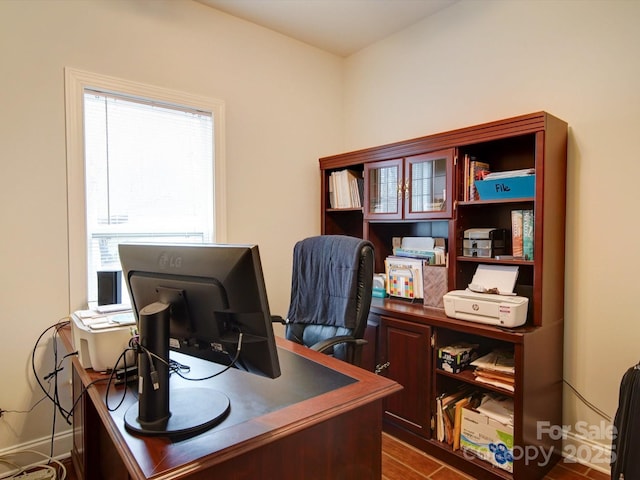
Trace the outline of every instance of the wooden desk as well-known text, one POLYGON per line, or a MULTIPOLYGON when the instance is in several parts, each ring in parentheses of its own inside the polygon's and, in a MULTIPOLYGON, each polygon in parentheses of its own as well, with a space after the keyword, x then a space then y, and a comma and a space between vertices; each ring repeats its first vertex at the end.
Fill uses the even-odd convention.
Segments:
MULTIPOLYGON (((73 361, 73 398, 80 398, 73 417, 74 439, 72 458, 79 478, 91 480, 108 479, 209 479, 213 478, 246 479, 272 478, 285 479, 379 479, 381 475, 382 398, 402 389, 397 383, 277 337, 282 374, 277 380, 267 379, 233 369, 203 384, 225 392, 231 400, 231 412, 222 423, 199 435, 179 441, 163 437, 144 437, 131 435, 124 427, 124 414, 136 397, 128 391, 122 405, 111 412, 106 405, 106 382, 94 384, 81 396, 84 387, 104 375, 83 368, 76 357, 73 361)), ((183 355, 178 360, 191 366, 193 378, 212 369, 211 364, 183 355)), ((111 386, 107 405, 112 409, 119 404, 124 388, 111 386)), ((73 351, 70 328, 61 330, 61 338, 69 351, 73 351)), ((177 387, 185 380, 172 376, 171 382, 177 387)))

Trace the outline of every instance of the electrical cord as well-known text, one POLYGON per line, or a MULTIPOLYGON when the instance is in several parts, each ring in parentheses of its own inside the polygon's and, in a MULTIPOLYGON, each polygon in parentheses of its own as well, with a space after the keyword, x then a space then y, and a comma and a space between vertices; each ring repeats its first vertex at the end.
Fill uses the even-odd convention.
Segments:
POLYGON ((10 410, 0 409, 0 418, 3 414, 8 413, 27 414, 32 412, 36 407, 38 405, 42 402, 48 398, 46 395, 42 397, 37 401, 27 410, 10 410))
POLYGON ((21 467, 17 464, 4 458, 4 457, 8 457, 10 455, 5 455, 0 457, 0 464, 4 464, 7 465, 14 470, 19 470, 23 467, 21 467))
MULTIPOLYGON (((105 399, 106 408, 110 411, 115 411, 122 405, 126 397, 126 393, 128 388, 127 374, 128 370, 127 359, 127 353, 133 351, 147 355, 150 368, 150 373, 155 389, 159 388, 157 369, 155 368, 154 359, 168 366, 170 374, 173 373, 186 380, 191 381, 204 381, 215 377, 227 371, 235 366, 240 356, 242 346, 243 336, 242 332, 239 332, 238 342, 235 354, 229 365, 226 365, 224 369, 211 375, 200 378, 191 378, 186 376, 183 372, 190 372, 190 367, 173 360, 166 361, 161 357, 139 343, 137 336, 132 337, 129 343, 129 347, 122 352, 116 361, 114 367, 111 371, 109 377, 96 380, 84 387, 78 398, 70 410, 71 414, 74 410, 79 400, 90 386, 101 381, 106 381, 107 385, 105 399), (113 407, 109 405, 110 392, 117 372, 117 366, 122 362, 124 366, 124 383, 125 387, 122 392, 122 396, 116 406, 113 407)), ((134 390, 134 395, 137 395, 134 390)), ((229 353, 225 352, 231 357, 229 353)))
POLYGON ((607 413, 600 409, 590 402, 581 394, 578 391, 574 386, 565 379, 562 380, 584 404, 593 411, 602 417, 609 422, 612 422, 612 417, 607 414, 607 413))
POLYGON ((189 372, 191 368, 190 366, 182 364, 174 360, 170 360, 169 362, 170 368, 170 372, 177 372, 184 371, 189 372))
MULTIPOLYGON (((31 360, 31 364, 34 377, 39 386, 47 398, 51 400, 56 408, 66 420, 69 425, 72 423, 69 420, 71 413, 62 406, 59 400, 57 385, 57 375, 62 371, 62 367, 58 366, 57 355, 57 334, 60 328, 67 326, 70 322, 68 319, 70 317, 65 317, 67 320, 57 322, 43 331, 37 339, 32 351, 31 360), (35 355, 40 342, 46 333, 51 329, 55 329, 53 346, 54 354, 54 371, 46 375, 44 379, 50 381, 52 379, 56 380, 53 382, 55 386, 53 395, 51 395, 41 382, 36 369, 35 355)), ((77 352, 65 356, 65 358, 78 353, 77 352)))
POLYGON ((63 369, 62 365, 65 359, 77 354, 77 352, 71 352, 58 361, 58 334, 61 328, 67 326, 70 322, 68 315, 43 331, 36 341, 31 354, 31 366, 35 380, 45 396, 30 408, 27 413, 31 412, 41 401, 47 398, 52 402, 53 408, 50 449, 50 457, 53 456, 55 434, 57 417, 58 412, 66 420, 67 424, 71 425, 71 412, 64 408, 61 403, 58 386, 58 375, 63 369), (44 376, 42 380, 46 381, 49 385, 48 389, 45 387, 38 374, 36 367, 35 355, 41 341, 47 332, 54 330, 52 337, 53 362, 54 366, 53 371, 44 376), (53 384, 53 393, 50 391, 53 384))
POLYGON ((26 449, 0 456, 0 462, 8 465, 17 471, 6 479, 14 479, 18 480, 24 478, 28 478, 28 474, 34 471, 41 470, 49 472, 50 476, 44 478, 63 480, 66 478, 67 472, 65 467, 62 463, 51 456, 48 456, 35 450, 26 449), (8 460, 8 458, 23 454, 33 454, 44 458, 49 462, 46 464, 33 464, 25 466, 20 466, 15 462, 8 460), (51 465, 53 462, 56 466, 51 465))
POLYGON ((94 385, 99 383, 106 382, 110 379, 107 378, 99 378, 95 380, 84 386, 82 390, 78 396, 75 400, 69 412, 69 416, 67 418, 68 422, 71 417, 72 417, 76 407, 84 395, 90 387, 94 385))
MULTIPOLYGON (((16 412, 17 413, 30 413, 38 403, 48 398, 54 404, 55 408, 70 426, 71 424, 71 418, 76 407, 82 397, 92 385, 109 380, 103 378, 97 379, 83 387, 82 390, 70 409, 66 409, 60 404, 57 378, 59 373, 63 371, 63 362, 70 357, 77 355, 77 351, 65 354, 58 362, 57 336, 60 329, 65 327, 70 324, 69 317, 63 317, 67 320, 61 320, 44 330, 37 339, 32 351, 31 360, 32 370, 37 383, 45 394, 45 396, 33 405, 28 411, 16 412), (55 328, 53 336, 54 370, 43 377, 46 380, 54 385, 54 391, 53 395, 45 387, 37 374, 35 358, 35 353, 42 339, 46 333, 55 328)), ((54 432, 55 430, 55 420, 56 416, 54 413, 54 432)), ((3 412, 12 412, 9 410, 3 410, 3 412)), ((52 443, 51 448, 53 448, 53 434, 52 437, 52 443)))
POLYGON ((209 376, 200 378, 192 378, 184 376, 180 371, 176 371, 176 373, 179 377, 189 381, 202 381, 210 379, 218 376, 227 371, 235 366, 239 358, 241 351, 243 337, 243 333, 239 331, 239 335, 237 347, 234 357, 229 365, 225 366, 224 369, 209 376))
MULTIPOLYGON (((118 409, 123 403, 126 396, 128 382, 127 381, 127 374, 128 370, 127 359, 127 353, 131 351, 136 351, 136 348, 131 346, 125 349, 120 355, 116 361, 114 367, 111 371, 109 376, 107 380, 108 381, 106 390, 105 401, 106 408, 110 411, 114 411, 118 409), (110 407, 109 403, 110 391, 113 381, 116 376, 117 372, 117 364, 118 366, 122 360, 124 367, 124 383, 125 387, 123 390, 122 395, 116 407, 110 407)), ((131 341, 129 345, 132 345, 131 341)))
MULTIPOLYGON (((138 346, 148 355, 154 358, 168 366, 171 372, 175 373, 182 379, 190 381, 204 381, 218 376, 227 371, 235 366, 240 356, 242 345, 243 333, 239 332, 238 342, 235 354, 229 365, 226 365, 224 369, 209 376, 198 378, 193 378, 185 376, 182 372, 184 370, 190 371, 190 367, 171 360, 167 362, 163 359, 142 345, 138 346)), ((228 352, 226 352, 230 356, 228 352)))

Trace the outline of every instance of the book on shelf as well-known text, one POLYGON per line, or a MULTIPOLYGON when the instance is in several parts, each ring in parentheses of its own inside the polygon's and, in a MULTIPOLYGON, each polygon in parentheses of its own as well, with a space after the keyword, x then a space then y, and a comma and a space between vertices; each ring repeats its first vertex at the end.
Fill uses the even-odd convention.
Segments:
POLYGON ((426 260, 425 263, 431 265, 443 265, 446 260, 446 246, 444 238, 422 237, 397 237, 394 242, 392 247, 393 255, 397 257, 406 257, 426 260))
POLYGON ((475 201, 479 200, 479 195, 475 186, 475 182, 479 180, 483 180, 490 171, 489 163, 479 161, 472 159, 470 163, 469 196, 469 201, 475 201))
POLYGON ((329 178, 329 191, 330 207, 335 209, 346 208, 361 208, 363 196, 364 182, 360 173, 356 171, 347 169, 332 172, 329 178))
POLYGON ((512 253, 513 257, 533 261, 534 253, 534 247, 533 243, 534 237, 534 213, 532 209, 525 209, 521 210, 511 210, 512 237, 512 253))
POLYGON ((527 209, 522 212, 523 217, 522 222, 522 233, 523 255, 525 260, 533 260, 534 254, 534 247, 533 243, 534 233, 534 213, 532 209, 527 209))
POLYGON ((524 256, 523 249, 523 210, 512 210, 511 213, 512 241, 512 253, 513 257, 519 258, 524 256))
POLYGON ((418 258, 426 260, 430 264, 435 264, 436 252, 432 250, 429 251, 425 250, 416 250, 404 249, 400 247, 393 249, 393 256, 403 257, 418 258))
POLYGON ((474 183, 478 180, 483 180, 486 175, 490 173, 490 167, 488 163, 479 161, 474 157, 465 154, 464 158, 463 173, 463 201, 475 201, 480 199, 474 183))
POLYGON ((468 154, 465 154, 463 161, 463 180, 462 178, 463 183, 462 187, 463 196, 462 201, 468 201, 469 199, 468 181, 469 177, 469 166, 470 158, 468 154))

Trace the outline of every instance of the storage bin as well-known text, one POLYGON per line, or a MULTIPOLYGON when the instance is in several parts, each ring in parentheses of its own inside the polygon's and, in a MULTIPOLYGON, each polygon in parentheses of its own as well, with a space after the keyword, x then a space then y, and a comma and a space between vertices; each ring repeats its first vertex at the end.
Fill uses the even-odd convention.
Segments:
POLYGON ((470 257, 475 257, 492 258, 492 251, 491 246, 487 248, 463 248, 463 256, 470 257))
POLYGON ((475 228, 473 229, 468 229, 464 231, 463 246, 463 256, 474 257, 490 258, 496 255, 500 255, 505 253, 506 229, 484 228, 475 228))
POLYGON ((463 246, 465 249, 468 248, 490 249, 492 246, 492 240, 488 239, 471 239, 465 238, 463 241, 463 246))
POLYGON ((481 200, 494 200, 518 198, 529 198, 534 196, 535 192, 535 175, 528 175, 524 176, 512 177, 492 180, 479 180, 474 182, 481 200))

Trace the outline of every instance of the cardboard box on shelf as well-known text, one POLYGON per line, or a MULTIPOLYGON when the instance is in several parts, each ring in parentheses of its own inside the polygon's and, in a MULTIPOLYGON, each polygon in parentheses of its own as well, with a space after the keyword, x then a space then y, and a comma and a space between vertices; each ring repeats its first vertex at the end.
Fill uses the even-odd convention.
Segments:
POLYGON ((465 451, 470 452, 496 466, 509 472, 513 472, 513 426, 501 423, 481 413, 469 408, 463 408, 462 415, 460 445, 465 451))
POLYGON ((438 368, 451 373, 458 373, 468 366, 477 356, 476 350, 479 345, 463 343, 461 344, 449 345, 438 349, 438 368))

